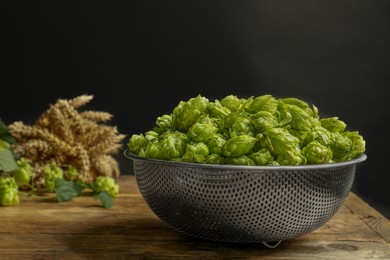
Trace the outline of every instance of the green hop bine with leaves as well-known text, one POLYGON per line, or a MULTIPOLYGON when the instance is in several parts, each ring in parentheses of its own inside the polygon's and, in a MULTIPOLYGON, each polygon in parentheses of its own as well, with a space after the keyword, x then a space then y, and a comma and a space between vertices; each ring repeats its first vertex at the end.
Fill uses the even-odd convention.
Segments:
POLYGON ((32 180, 32 168, 27 158, 21 157, 12 150, 12 145, 16 142, 9 133, 6 125, 0 119, 0 206, 15 206, 19 204, 21 195, 38 197, 43 193, 55 193, 54 199, 59 202, 70 201, 75 197, 80 195, 85 191, 92 191, 92 198, 100 200, 102 207, 109 208, 113 206, 113 198, 119 194, 119 187, 114 178, 109 176, 99 176, 92 182, 88 183, 78 178, 79 174, 78 170, 73 165, 60 165, 53 161, 43 166, 42 170, 45 177, 45 185, 37 188, 32 180))

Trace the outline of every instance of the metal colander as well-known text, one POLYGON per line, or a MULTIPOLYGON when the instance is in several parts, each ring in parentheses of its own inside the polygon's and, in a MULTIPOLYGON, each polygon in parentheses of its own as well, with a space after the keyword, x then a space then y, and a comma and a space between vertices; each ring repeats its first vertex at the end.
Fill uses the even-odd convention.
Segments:
POLYGON ((309 233, 320 227, 330 219, 340 207, 351 189, 354 179, 357 164, 368 158, 364 154, 357 158, 349 161, 330 164, 294 166, 246 166, 216 165, 176 162, 142 158, 125 151, 126 157, 132 159, 134 172, 137 184, 142 195, 149 206, 159 218, 173 228, 189 236, 223 242, 263 243, 269 246, 268 242, 278 242, 309 233))

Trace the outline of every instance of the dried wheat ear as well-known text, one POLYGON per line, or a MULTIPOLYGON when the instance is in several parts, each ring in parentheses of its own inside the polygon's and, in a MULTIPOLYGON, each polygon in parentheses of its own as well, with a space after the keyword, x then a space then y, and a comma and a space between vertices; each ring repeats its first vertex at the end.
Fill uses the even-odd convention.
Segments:
POLYGON ((93 95, 82 95, 69 100, 60 99, 43 113, 33 125, 27 125, 20 121, 12 123, 9 127, 9 131, 16 141, 13 149, 22 156, 28 159, 32 165, 33 169, 33 180, 37 186, 42 186, 44 179, 42 168, 49 163, 54 161, 60 165, 71 165, 77 168, 79 172, 79 179, 87 182, 91 182, 98 176, 105 176, 116 177, 120 175, 119 167, 118 163, 113 156, 121 149, 123 140, 126 136, 119 133, 116 126, 110 126, 106 124, 112 117, 110 113, 99 111, 92 111, 88 110, 79 112, 78 109, 85 105, 93 99, 93 95))

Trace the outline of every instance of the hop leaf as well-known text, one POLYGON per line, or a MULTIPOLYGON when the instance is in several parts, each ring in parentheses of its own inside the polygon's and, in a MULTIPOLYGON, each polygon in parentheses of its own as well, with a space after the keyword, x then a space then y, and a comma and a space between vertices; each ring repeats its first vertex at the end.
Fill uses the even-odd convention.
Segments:
POLYGON ((19 168, 10 150, 4 149, 0 149, 0 171, 9 172, 11 172, 19 168))
POLYGON ((112 197, 110 195, 106 190, 103 190, 103 191, 95 193, 94 192, 93 198, 95 199, 99 199, 101 203, 104 208, 111 208, 113 205, 112 197))
POLYGON ((0 119, 0 140, 3 140, 8 143, 11 144, 15 143, 15 140, 11 134, 9 133, 8 128, 4 122, 0 119))
POLYGON ((80 195, 84 187, 74 182, 64 180, 64 179, 57 178, 56 180, 55 178, 55 186, 54 190, 56 194, 56 197, 57 201, 61 202, 68 201, 72 200, 73 198, 80 195))

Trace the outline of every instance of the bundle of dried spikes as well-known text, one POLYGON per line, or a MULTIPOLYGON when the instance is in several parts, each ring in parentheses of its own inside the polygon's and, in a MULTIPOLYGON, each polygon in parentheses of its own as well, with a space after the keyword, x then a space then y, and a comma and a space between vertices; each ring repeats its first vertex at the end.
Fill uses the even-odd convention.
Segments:
POLYGON ((60 99, 45 112, 40 117, 32 126, 26 125, 22 122, 15 122, 9 126, 9 131, 16 140, 15 151, 30 161, 33 167, 33 176, 34 184, 38 186, 42 186, 44 182, 44 177, 41 169, 50 162, 54 161, 59 165, 71 165, 78 169, 80 179, 86 182, 91 182, 98 176, 107 176, 116 177, 120 175, 119 166, 113 155, 117 153, 121 147, 121 142, 126 135, 119 134, 116 127, 103 124, 111 119, 112 115, 106 112, 94 111, 88 111, 78 112, 77 109, 83 106, 93 99, 93 95, 82 95, 70 100, 60 99))

